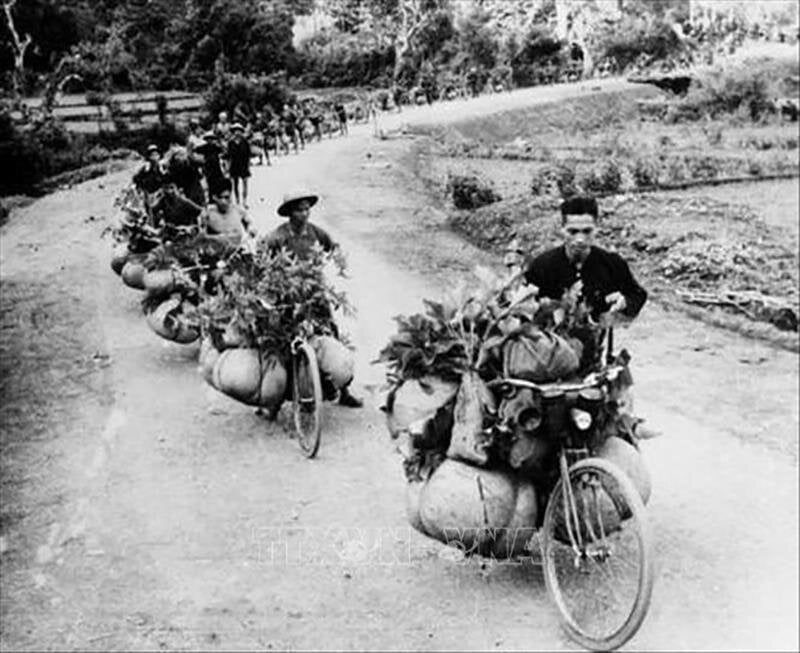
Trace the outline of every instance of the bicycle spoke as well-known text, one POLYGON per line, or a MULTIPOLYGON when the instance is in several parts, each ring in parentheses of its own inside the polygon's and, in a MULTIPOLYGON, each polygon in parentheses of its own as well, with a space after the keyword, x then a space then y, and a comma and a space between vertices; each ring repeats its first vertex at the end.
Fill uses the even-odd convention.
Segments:
POLYGON ((591 461, 577 464, 579 471, 570 471, 568 483, 561 482, 556 488, 548 505, 543 534, 545 545, 545 580, 564 618, 568 633, 587 648, 613 648, 621 645, 635 632, 644 616, 652 585, 652 568, 645 565, 647 541, 643 540, 640 525, 641 502, 632 485, 618 482, 622 473, 608 463, 591 461), (573 522, 580 542, 577 558, 570 546, 569 526, 573 522))

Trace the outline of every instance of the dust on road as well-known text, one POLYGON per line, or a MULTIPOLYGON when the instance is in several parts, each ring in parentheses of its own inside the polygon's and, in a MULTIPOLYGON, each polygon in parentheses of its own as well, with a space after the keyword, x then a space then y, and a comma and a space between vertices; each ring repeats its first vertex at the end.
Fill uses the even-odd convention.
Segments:
MULTIPOLYGON (((158 649, 307 648, 557 650, 573 648, 561 635, 536 565, 489 565, 453 559, 448 550, 412 531, 405 522, 401 460, 391 452, 378 404, 382 370, 369 364, 390 332, 392 315, 419 310, 421 297, 435 296, 488 257, 451 234, 407 165, 414 146, 406 139, 376 140, 367 126, 255 171, 250 201, 261 230, 278 225, 273 209, 285 188, 299 184, 318 188, 323 198, 312 217, 328 227, 348 251, 352 278, 346 285, 360 314, 346 326, 359 349, 357 378, 368 401, 362 412, 328 407, 319 459, 306 461, 288 435, 286 418, 274 425, 205 386, 196 369, 196 347, 170 344, 150 332, 140 314, 137 292, 126 289, 108 269, 108 244, 97 238, 102 222, 83 222, 89 213, 110 215, 111 193, 125 181, 121 174, 49 197, 17 213, 2 230, 3 366, 19 384, 37 354, 55 370, 20 391, 3 384, 3 475, 23 456, 26 466, 12 487, 3 482, 2 648, 158 649), (42 310, 52 328, 31 328, 29 315, 42 310), (24 302, 11 304, 8 287, 26 293, 24 302), (68 371, 82 360, 86 374, 73 377, 68 371), (44 441, 28 442, 35 423, 44 441), (32 412, 38 399, 49 409, 32 412)), ((654 494, 649 507, 658 539, 658 573, 651 612, 631 647, 638 649, 796 649, 798 604, 797 357, 649 306, 622 339, 633 354, 639 411, 666 436, 646 443, 644 453, 653 474, 654 494)), ((387 130, 404 122, 453 120, 585 90, 572 87, 523 92, 407 112, 380 125, 387 130)))

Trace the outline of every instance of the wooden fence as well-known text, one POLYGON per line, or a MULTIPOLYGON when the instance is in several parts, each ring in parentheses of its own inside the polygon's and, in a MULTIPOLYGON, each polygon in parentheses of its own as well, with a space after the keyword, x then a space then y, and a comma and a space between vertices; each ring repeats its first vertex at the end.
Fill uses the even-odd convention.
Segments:
MULTIPOLYGON (((119 105, 119 116, 133 129, 158 122, 158 97, 162 96, 167 100, 166 111, 170 118, 187 121, 193 117, 200 117, 204 107, 204 101, 201 95, 186 92, 176 91, 155 92, 150 91, 138 93, 124 93, 116 94, 111 98, 119 105)), ((65 95, 60 97, 53 111, 54 115, 64 121, 68 130, 75 132, 93 133, 102 130, 113 130, 115 126, 108 108, 105 104, 97 105, 87 103, 86 95, 65 95)), ((42 102, 41 98, 31 98, 24 101, 28 108, 35 113, 41 106, 42 102)), ((11 115, 17 119, 22 120, 22 113, 18 111, 11 115)))

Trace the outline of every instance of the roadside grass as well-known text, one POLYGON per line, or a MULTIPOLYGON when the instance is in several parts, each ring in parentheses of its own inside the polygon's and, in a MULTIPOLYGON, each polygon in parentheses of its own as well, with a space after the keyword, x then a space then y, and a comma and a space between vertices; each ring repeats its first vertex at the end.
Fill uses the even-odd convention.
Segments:
MULTIPOLYGON (((558 243, 557 207, 565 192, 588 192, 600 196, 604 214, 599 239, 627 257, 658 301, 682 308, 690 314, 795 351, 799 350, 795 318, 799 314, 797 228, 787 227, 799 217, 784 216, 767 224, 760 215, 771 211, 770 198, 758 193, 759 178, 796 178, 799 171, 797 125, 774 116, 755 123, 737 115, 711 120, 670 124, 642 119, 637 102, 661 92, 637 88, 628 93, 609 93, 473 120, 430 132, 431 137, 420 143, 418 173, 434 193, 445 198, 447 178, 468 175, 497 190, 504 200, 472 211, 448 207, 450 225, 478 246, 500 253, 507 242, 516 236, 531 252, 558 243), (796 316, 783 322, 772 310, 759 305, 693 307, 682 302, 678 293, 711 293, 722 297, 728 292, 749 293, 780 302, 796 316), (719 183, 728 179, 749 179, 761 211, 745 204, 710 198, 702 188, 671 193, 657 188, 719 183)), ((777 210, 792 210, 784 199, 775 198, 777 210)))

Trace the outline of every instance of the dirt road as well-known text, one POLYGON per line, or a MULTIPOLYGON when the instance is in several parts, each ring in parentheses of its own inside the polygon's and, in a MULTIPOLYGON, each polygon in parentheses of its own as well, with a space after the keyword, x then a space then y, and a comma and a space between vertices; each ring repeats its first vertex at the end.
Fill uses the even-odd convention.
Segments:
MULTIPOLYGON (((318 189, 323 197, 313 217, 331 230, 349 253, 352 279, 346 284, 360 315, 347 326, 359 350, 357 373, 368 406, 359 411, 328 407, 320 456, 307 462, 281 422, 270 424, 204 385, 196 370, 196 347, 168 344, 150 332, 139 312, 137 292, 125 289, 108 269, 108 245, 97 236, 112 215, 109 201, 126 176, 116 175, 50 196, 15 214, 2 230, 2 422, 3 506, 0 545, 2 648, 161 649, 307 648, 557 650, 574 648, 561 635, 538 568, 530 565, 482 565, 476 560, 460 561, 405 525, 401 460, 392 453, 378 406, 383 370, 369 364, 391 330, 391 315, 420 309, 420 298, 436 295, 487 257, 449 233, 410 170, 414 144, 407 139, 374 140, 371 127, 360 127, 346 138, 311 145, 304 154, 280 159, 273 168, 256 168, 250 210, 262 231, 278 225, 273 209, 283 189, 300 183, 318 189)), ((644 445, 655 489, 649 508, 658 538, 658 579, 649 616, 632 649, 798 649, 798 582, 797 357, 668 313, 651 304, 622 339, 633 354, 638 410, 666 435, 644 445)), ((381 124, 387 131, 403 122, 446 121, 589 90, 573 87, 534 90, 403 113, 381 124)))

